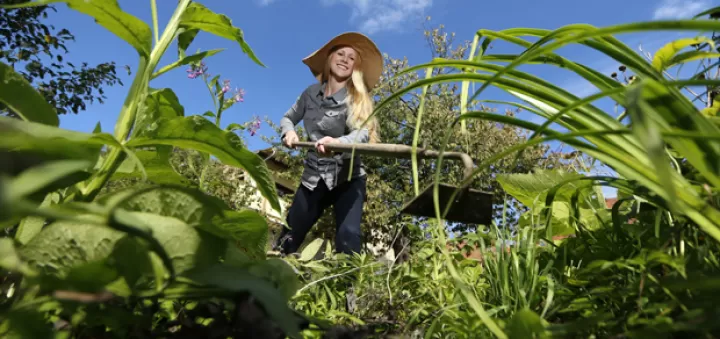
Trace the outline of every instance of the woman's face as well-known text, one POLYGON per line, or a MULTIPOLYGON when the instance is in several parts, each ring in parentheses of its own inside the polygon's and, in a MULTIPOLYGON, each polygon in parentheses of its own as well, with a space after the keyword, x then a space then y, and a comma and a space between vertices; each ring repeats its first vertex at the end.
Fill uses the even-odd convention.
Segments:
POLYGON ((333 52, 330 56, 330 70, 332 74, 340 80, 344 80, 350 77, 354 68, 355 62, 357 58, 356 51, 350 47, 343 47, 333 52))

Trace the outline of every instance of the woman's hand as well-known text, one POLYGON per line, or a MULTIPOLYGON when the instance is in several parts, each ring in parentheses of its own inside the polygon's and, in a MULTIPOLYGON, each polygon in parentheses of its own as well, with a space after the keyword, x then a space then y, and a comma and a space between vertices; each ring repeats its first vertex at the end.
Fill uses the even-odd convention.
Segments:
POLYGON ((334 138, 326 136, 322 138, 315 143, 316 150, 317 150, 319 154, 324 155, 328 155, 332 152, 326 152, 324 145, 327 144, 336 142, 338 141, 334 138))
POLYGON ((283 139, 283 144, 291 149, 295 143, 299 141, 299 139, 295 131, 288 131, 285 135, 283 139))

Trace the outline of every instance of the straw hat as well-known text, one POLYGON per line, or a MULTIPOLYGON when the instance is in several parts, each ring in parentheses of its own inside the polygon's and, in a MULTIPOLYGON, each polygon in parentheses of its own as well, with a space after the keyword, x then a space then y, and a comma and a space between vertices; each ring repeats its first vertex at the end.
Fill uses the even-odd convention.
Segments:
POLYGON ((360 56, 361 60, 361 69, 363 73, 365 84, 368 90, 372 90, 378 82, 383 70, 383 60, 380 51, 371 39, 361 33, 353 32, 348 32, 339 35, 333 38, 322 47, 302 60, 310 69, 314 76, 321 82, 322 75, 330 50, 337 45, 342 45, 349 46, 355 49, 360 56))

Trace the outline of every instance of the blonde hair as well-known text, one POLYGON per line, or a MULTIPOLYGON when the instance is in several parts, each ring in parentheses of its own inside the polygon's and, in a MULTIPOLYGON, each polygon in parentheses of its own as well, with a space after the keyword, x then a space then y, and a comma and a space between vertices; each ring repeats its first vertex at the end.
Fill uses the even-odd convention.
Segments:
MULTIPOLYGON (((363 74, 360 68, 362 61, 358 54, 351 76, 347 83, 349 112, 347 122, 350 127, 359 129, 366 120, 368 120, 374 109, 374 103, 366 87, 363 74)), ((378 133, 378 124, 376 118, 372 116, 366 124, 364 128, 368 129, 369 143, 377 143, 381 141, 378 133)), ((322 78, 323 83, 328 80, 330 72, 330 56, 329 54, 327 60, 322 78)), ((335 46, 330 52, 331 55, 338 49, 345 46, 335 46)))

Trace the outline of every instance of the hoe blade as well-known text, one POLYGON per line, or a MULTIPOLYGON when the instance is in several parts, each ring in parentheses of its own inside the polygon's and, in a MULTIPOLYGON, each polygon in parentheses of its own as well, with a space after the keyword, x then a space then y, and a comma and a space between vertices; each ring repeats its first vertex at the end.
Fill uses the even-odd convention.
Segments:
MULTIPOLYGON (((493 211, 492 204, 492 194, 471 188, 467 188, 460 191, 455 197, 444 219, 450 222, 454 222, 484 225, 491 225, 493 211)), ((433 201, 433 185, 429 185, 422 193, 405 204, 401 213, 432 218, 436 217, 433 201)), ((451 196, 457 187, 445 184, 439 184, 439 203, 441 214, 447 205, 451 196)))

